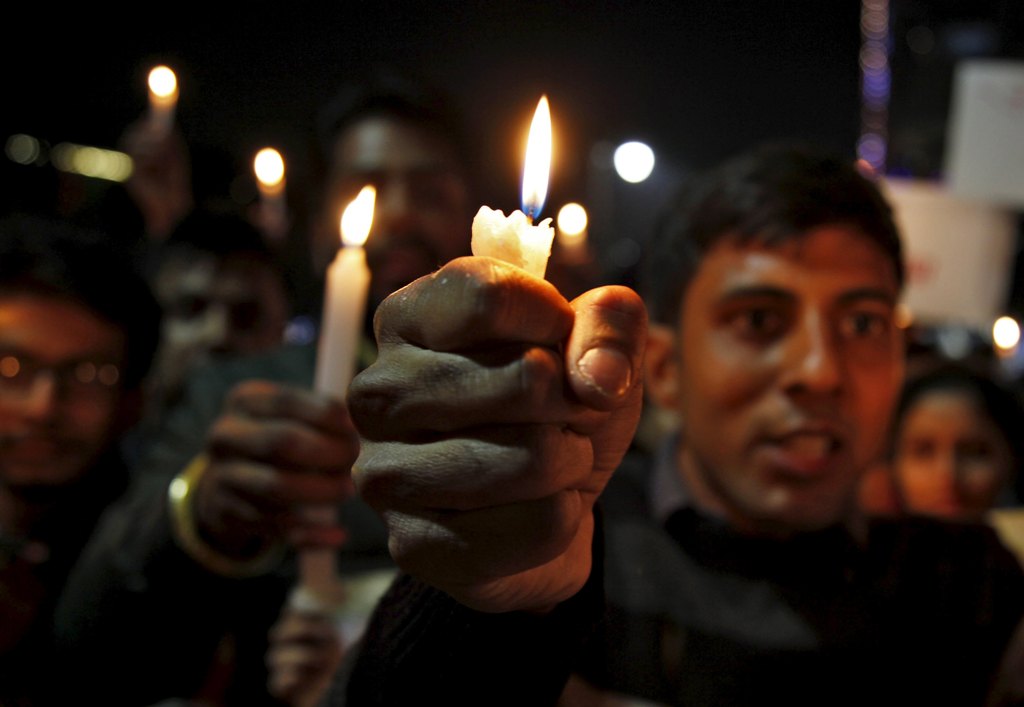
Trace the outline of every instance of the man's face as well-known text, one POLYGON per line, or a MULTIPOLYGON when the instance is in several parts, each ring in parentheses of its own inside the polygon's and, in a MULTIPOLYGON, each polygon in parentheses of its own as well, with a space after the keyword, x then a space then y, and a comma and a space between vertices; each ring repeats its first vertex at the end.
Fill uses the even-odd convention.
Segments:
POLYGON ((188 372, 214 354, 252 355, 281 345, 289 312, 288 296, 282 280, 269 265, 242 252, 219 256, 186 252, 167 260, 157 273, 155 288, 164 311, 162 338, 155 378, 167 393, 176 391, 183 383, 188 372))
POLYGON ((819 228, 794 241, 777 246, 739 245, 726 238, 710 249, 683 297, 678 343, 678 407, 683 419, 682 471, 699 504, 723 515, 743 531, 779 534, 815 529, 844 520, 854 501, 860 473, 880 454, 903 371, 902 337, 892 317, 899 290, 892 262, 880 248, 851 228, 836 226, 819 228))
POLYGON ((26 294, 0 296, 0 483, 10 488, 59 486, 78 479, 109 446, 116 431, 121 391, 117 367, 122 365, 124 341, 121 331, 83 307, 65 299, 26 294))
POLYGON ((391 293, 454 258, 469 253, 470 227, 467 189, 450 148, 439 138, 409 122, 389 117, 366 117, 342 132, 335 146, 333 166, 328 185, 327 212, 324 219, 324 234, 319 240, 324 250, 317 254, 316 261, 322 271, 339 246, 339 222, 342 211, 364 185, 374 184, 377 194, 372 229, 365 247, 372 278, 370 301, 377 304, 391 293))

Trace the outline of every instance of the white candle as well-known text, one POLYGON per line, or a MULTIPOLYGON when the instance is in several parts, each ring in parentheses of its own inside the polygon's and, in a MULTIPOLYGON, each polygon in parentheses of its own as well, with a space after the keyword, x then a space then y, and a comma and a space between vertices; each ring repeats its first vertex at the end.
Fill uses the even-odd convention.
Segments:
POLYGON ((550 111, 546 96, 542 96, 534 115, 528 139, 522 190, 523 211, 515 210, 506 217, 502 211, 482 206, 473 220, 471 248, 474 255, 495 257, 521 268, 543 279, 554 235, 550 217, 533 226, 532 220, 541 212, 547 192, 552 150, 552 137, 550 111))
POLYGON ((176 75, 169 67, 161 65, 153 68, 148 74, 149 100, 149 118, 151 123, 160 134, 165 135, 169 133, 173 124, 178 94, 178 87, 176 75))
MULTIPOLYGON (((344 211, 340 225, 344 245, 328 268, 314 381, 314 390, 342 399, 354 375, 363 327, 370 276, 363 247, 371 227, 376 191, 372 186, 366 186, 344 211)), ((338 578, 335 551, 330 548, 304 549, 299 556, 300 585, 291 597, 292 605, 302 609, 326 611, 337 610, 344 599, 344 590, 338 578)), ((337 519, 337 508, 332 505, 306 508, 307 520, 329 524, 337 519)))
POLYGON ((363 246, 371 228, 376 192, 373 186, 366 186, 346 208, 340 221, 343 245, 328 268, 314 386, 317 391, 338 397, 344 396, 355 372, 357 354, 363 328, 370 275, 363 246))
POLYGON ((285 199, 285 167, 283 157, 276 149, 268 147, 260 150, 255 156, 253 166, 257 181, 260 196, 258 218, 265 233, 272 241, 280 241, 285 237, 287 230, 287 209, 285 199))

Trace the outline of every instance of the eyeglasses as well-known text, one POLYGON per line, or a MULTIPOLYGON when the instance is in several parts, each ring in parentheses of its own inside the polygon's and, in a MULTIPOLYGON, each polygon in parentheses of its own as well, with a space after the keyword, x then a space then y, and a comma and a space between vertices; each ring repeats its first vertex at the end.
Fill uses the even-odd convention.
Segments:
POLYGON ((120 376, 120 370, 116 364, 102 361, 84 360, 72 361, 55 365, 46 365, 29 356, 4 352, 0 352, 0 396, 8 398, 28 398, 32 393, 38 381, 43 377, 49 377, 64 395, 71 398, 90 398, 106 394, 116 389, 120 376))

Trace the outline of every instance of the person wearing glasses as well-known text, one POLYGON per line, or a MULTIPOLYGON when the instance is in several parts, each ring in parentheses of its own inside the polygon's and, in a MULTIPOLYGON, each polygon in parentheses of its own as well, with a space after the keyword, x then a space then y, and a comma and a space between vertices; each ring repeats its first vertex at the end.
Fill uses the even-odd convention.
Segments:
MULTIPOLYGON (((313 546, 333 550, 353 605, 370 605, 362 589, 394 571, 382 522, 354 493, 348 473, 358 453, 358 440, 343 401, 312 390, 317 346, 312 342, 212 363, 189 373, 181 401, 169 411, 156 439, 133 468, 136 481, 126 501, 108 513, 85 549, 56 611, 56 641, 74 671, 71 681, 82 694, 104 694, 104 705, 141 705, 179 696, 197 697, 211 684, 219 687, 217 698, 230 705, 304 704, 316 685, 301 665, 330 676, 323 663, 340 655, 336 645, 320 651, 304 626, 309 615, 330 622, 328 613, 310 612, 296 617, 288 598, 298 579, 296 550, 313 546), (326 523, 303 512, 310 503, 338 505, 338 522, 326 523)), ((454 104, 446 95, 400 73, 386 70, 346 84, 319 114, 317 124, 317 219, 309 226, 310 266, 321 278, 339 246, 338 216, 366 183, 378 188, 373 224, 365 249, 371 275, 367 326, 376 303, 412 280, 469 251, 471 212, 469 155, 454 104)), ((373 358, 373 341, 366 335, 350 342, 363 362, 373 358)), ((352 641, 360 627, 347 624, 339 642, 352 641)))
POLYGON ((49 645, 52 608, 74 562, 102 511, 124 490, 128 478, 118 443, 123 433, 137 422, 142 402, 141 388, 156 347, 160 320, 158 306, 143 280, 99 238, 60 222, 10 215, 0 222, 0 704, 42 704, 52 678, 49 645))

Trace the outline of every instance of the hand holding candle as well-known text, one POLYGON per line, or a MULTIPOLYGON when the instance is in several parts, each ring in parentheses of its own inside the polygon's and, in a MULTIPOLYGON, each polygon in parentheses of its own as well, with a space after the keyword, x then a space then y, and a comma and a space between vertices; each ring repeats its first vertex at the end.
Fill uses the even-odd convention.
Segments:
POLYGON ((523 209, 507 217, 484 206, 473 223, 473 258, 455 258, 432 276, 419 278, 378 306, 374 323, 381 352, 374 364, 355 379, 347 399, 354 424, 362 433, 353 477, 360 494, 381 516, 388 528, 390 553, 400 568, 473 610, 491 613, 518 611, 546 612, 578 593, 592 573, 594 527, 592 508, 633 437, 643 400, 640 373, 647 330, 642 301, 625 287, 596 288, 568 301, 552 283, 542 281, 554 233, 548 224, 531 225, 545 199, 550 156, 550 126, 543 100, 529 140, 533 156, 538 139, 547 146, 542 164, 530 157, 525 171, 523 209))
POLYGON ((531 223, 541 210, 547 194, 552 148, 552 136, 550 112, 546 96, 542 96, 535 112, 528 139, 522 190, 522 211, 517 210, 506 216, 501 211, 482 206, 473 220, 471 248, 474 255, 495 257, 522 268, 537 277, 543 278, 555 231, 550 225, 551 219, 544 219, 538 226, 531 223))

